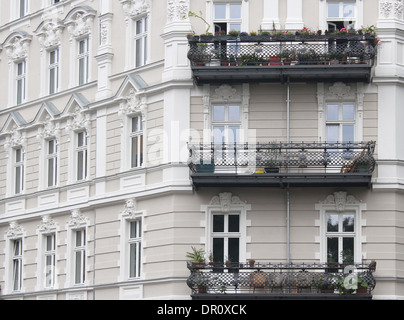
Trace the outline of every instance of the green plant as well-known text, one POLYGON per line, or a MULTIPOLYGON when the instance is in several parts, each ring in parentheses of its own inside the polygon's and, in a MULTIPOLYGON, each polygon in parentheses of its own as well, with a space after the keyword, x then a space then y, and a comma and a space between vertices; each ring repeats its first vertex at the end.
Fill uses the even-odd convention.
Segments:
POLYGON ((341 251, 341 258, 344 265, 349 265, 354 263, 354 258, 353 251, 350 249, 345 249, 341 251))
POLYGON ((241 33, 238 31, 234 30, 231 30, 227 33, 231 36, 236 37, 241 33))
POLYGON ((200 19, 205 23, 207 27, 205 33, 205 34, 209 34, 210 26, 210 24, 201 16, 203 15, 202 11, 199 11, 199 16, 197 13, 190 11, 188 13, 189 18, 190 17, 195 17, 200 19))
POLYGON ((196 249, 195 247, 191 246, 192 251, 186 253, 186 258, 190 259, 192 261, 190 262, 199 263, 205 263, 205 252, 202 248, 200 249, 196 249))
POLYGON ((366 27, 362 26, 362 32, 366 34, 367 32, 367 34, 376 35, 377 28, 373 25, 372 25, 368 27, 366 27))

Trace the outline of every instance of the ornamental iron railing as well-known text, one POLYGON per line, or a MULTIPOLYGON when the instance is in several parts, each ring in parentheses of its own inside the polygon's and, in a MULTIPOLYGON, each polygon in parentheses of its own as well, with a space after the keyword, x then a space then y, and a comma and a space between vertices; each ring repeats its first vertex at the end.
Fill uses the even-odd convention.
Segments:
POLYGON ((373 275, 374 267, 370 264, 359 263, 349 264, 326 264, 313 263, 309 264, 259 263, 237 263, 233 262, 229 265, 221 263, 201 264, 196 264, 188 262, 187 266, 191 273, 187 280, 187 284, 192 291, 192 295, 203 294, 270 294, 274 295, 281 294, 370 294, 377 284, 373 275))
POLYGON ((375 167, 375 160, 373 156, 375 147, 375 141, 369 142, 326 142, 300 143, 294 142, 288 143, 278 142, 263 144, 211 144, 189 145, 190 156, 188 162, 189 167, 193 173, 216 173, 225 172, 241 174, 270 173, 339 173, 343 174, 354 173, 360 173, 371 174, 375 167))
POLYGON ((376 54, 374 37, 369 38, 362 35, 348 36, 344 35, 334 36, 291 36, 281 36, 233 37, 211 37, 207 39, 191 38, 189 40, 190 49, 187 55, 193 66, 265 66, 269 65, 280 66, 280 65, 287 66, 311 64, 334 65, 339 64, 356 63, 373 65, 373 61, 376 54), (272 59, 276 57, 281 59, 272 59))

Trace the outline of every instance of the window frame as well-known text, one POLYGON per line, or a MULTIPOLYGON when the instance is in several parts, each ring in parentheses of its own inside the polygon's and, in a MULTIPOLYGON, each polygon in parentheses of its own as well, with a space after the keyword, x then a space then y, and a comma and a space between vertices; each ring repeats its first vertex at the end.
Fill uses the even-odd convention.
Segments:
POLYGON ((26 101, 27 85, 27 62, 24 58, 23 60, 17 61, 14 62, 15 66, 15 93, 16 105, 18 105, 22 104, 26 101), (22 66, 21 70, 21 74, 19 68, 20 64, 22 66))
POLYGON ((23 147, 22 146, 18 146, 13 148, 13 186, 14 194, 17 195, 22 194, 24 191, 25 183, 25 151, 23 147), (18 155, 18 151, 19 153, 20 151, 19 160, 17 159, 18 155), (19 176, 18 178, 18 174, 19 172, 19 176))
POLYGON ((136 168, 143 167, 144 161, 144 139, 143 122, 143 118, 141 114, 137 114, 130 117, 130 146, 130 168, 136 168), (138 122, 136 125, 139 130, 134 130, 134 125, 135 127, 134 121, 138 122))
POLYGON ((12 288, 12 292, 21 292, 22 288, 23 276, 23 239, 21 238, 16 238, 11 240, 11 256, 12 288), (18 254, 16 254, 15 247, 16 247, 16 243, 19 243, 19 249, 18 254), (17 269, 16 266, 16 262, 17 264, 17 269), (15 282, 18 281, 18 283, 15 282), (17 288, 16 286, 17 283, 17 288))
POLYGON ((76 49, 76 58, 77 80, 77 84, 80 85, 84 85, 88 83, 89 83, 90 71, 90 40, 89 36, 85 37, 76 39, 77 48, 76 49), (83 52, 81 52, 81 43, 84 43, 83 50, 83 52))
POLYGON ((215 33, 219 31, 220 31, 217 27, 217 23, 226 24, 226 33, 227 33, 232 30, 241 31, 242 31, 243 13, 243 1, 214 1, 213 6, 213 11, 212 15, 213 19, 213 26, 215 33), (241 6, 240 7, 240 18, 231 18, 231 6, 236 4, 241 6), (225 18, 216 18, 216 6, 219 5, 225 5, 225 18), (232 23, 233 25, 235 24, 239 25, 239 29, 232 29, 231 27, 232 23))
POLYGON ((327 142, 338 142, 336 141, 344 142, 355 142, 357 137, 357 125, 356 121, 357 115, 357 110, 355 102, 327 102, 325 106, 326 107, 325 114, 325 127, 326 131, 325 133, 327 142), (348 141, 343 140, 343 128, 345 125, 349 125, 353 126, 353 139, 348 141), (328 136, 328 126, 338 126, 338 139, 337 141, 330 140, 328 136), (334 119, 332 120, 328 119, 328 107, 332 105, 338 105, 338 119, 334 119), (353 106, 353 119, 349 119, 343 120, 343 106, 353 106))
POLYGON ((58 185, 58 163, 59 145, 58 140, 54 137, 45 140, 45 148, 46 152, 45 154, 46 166, 45 164, 46 172, 46 178, 45 182, 46 188, 50 188, 55 187, 58 185), (53 141, 54 143, 54 147, 53 153, 50 153, 49 148, 50 150, 50 142, 53 141), (50 162, 54 163, 53 164, 52 172, 52 176, 50 176, 50 162), (50 184, 50 181, 52 181, 52 184, 50 184))
POLYGON ((216 143, 214 139, 215 135, 215 127, 223 127, 223 134, 221 143, 229 144, 230 143, 239 143, 242 141, 243 137, 241 130, 243 129, 242 118, 242 108, 240 103, 212 103, 211 112, 211 121, 212 142, 216 143), (239 107, 239 120, 237 121, 233 120, 229 120, 229 107, 239 107), (222 105, 224 108, 224 120, 214 120, 215 112, 215 107, 221 107, 222 105), (235 138, 234 136, 234 141, 230 141, 230 133, 232 132, 229 127, 238 127, 239 134, 237 140, 237 133, 235 138))
POLYGON ((53 233, 46 233, 42 234, 43 240, 43 264, 45 272, 44 275, 43 280, 43 284, 44 288, 54 288, 56 283, 56 232, 51 232, 53 233), (48 237, 52 237, 51 243, 53 248, 49 249, 48 247, 48 237), (48 262, 47 258, 50 257, 51 261, 51 267, 52 268, 48 269, 48 262), (49 285, 48 284, 48 280, 50 277, 51 281, 49 285), (50 275, 47 273, 50 272, 50 275))
POLYGON ((88 176, 88 154, 89 156, 88 147, 88 142, 89 138, 87 130, 82 130, 75 132, 75 166, 76 164, 75 173, 75 177, 76 181, 83 181, 87 180, 88 176), (83 134, 83 139, 79 139, 81 134, 83 134), (80 145, 80 141, 82 141, 82 145, 80 145), (82 163, 80 165, 80 158, 82 163))
POLYGON ((128 273, 128 279, 137 279, 141 278, 142 272, 142 258, 143 254, 142 250, 143 236, 143 219, 141 217, 134 219, 127 219, 128 229, 129 227, 127 245, 128 247, 127 252, 129 252, 128 273), (132 228, 135 223, 135 237, 132 237, 132 228), (133 261, 133 253, 132 248, 135 248, 135 261, 133 261))
POLYGON ((47 74, 48 94, 53 94, 59 92, 60 84, 60 51, 59 47, 55 48, 54 48, 47 51, 47 74), (52 53, 55 53, 55 62, 53 63, 52 64, 51 59, 52 53), (56 73, 53 75, 54 79, 54 81, 53 86, 51 81, 52 77, 52 72, 56 73))
POLYGON ((149 49, 148 45, 149 41, 149 30, 150 26, 149 21, 150 20, 148 15, 143 15, 132 19, 132 50, 134 59, 133 62, 133 67, 137 68, 143 66, 147 64, 149 59, 149 49), (138 26, 138 22, 141 22, 142 28, 139 33, 138 26), (141 49, 142 50, 138 51, 138 44, 141 43, 141 49), (139 58, 139 53, 141 54, 139 58))
POLYGON ((86 259, 87 235, 86 228, 81 228, 73 230, 73 253, 73 284, 76 285, 84 285, 86 281, 86 259), (79 235, 79 237, 81 242, 78 246, 77 241, 79 235), (80 257, 80 260, 78 261, 77 257, 80 257))

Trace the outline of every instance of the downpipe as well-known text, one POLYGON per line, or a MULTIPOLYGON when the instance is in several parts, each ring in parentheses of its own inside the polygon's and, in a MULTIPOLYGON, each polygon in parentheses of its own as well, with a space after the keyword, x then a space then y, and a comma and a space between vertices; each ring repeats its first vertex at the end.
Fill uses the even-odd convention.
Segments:
MULTIPOLYGON (((286 241, 287 243, 286 248, 287 264, 290 265, 290 190, 288 185, 286 188, 286 241)), ((287 110, 287 143, 290 143, 290 82, 288 78, 287 85, 287 97, 286 102, 287 110)))

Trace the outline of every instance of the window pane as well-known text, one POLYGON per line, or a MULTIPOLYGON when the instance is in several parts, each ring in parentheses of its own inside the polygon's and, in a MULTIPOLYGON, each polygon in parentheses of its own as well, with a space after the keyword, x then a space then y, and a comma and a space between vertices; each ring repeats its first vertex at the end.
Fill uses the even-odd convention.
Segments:
POLYGON ((335 17, 339 17, 339 3, 328 3, 328 17, 332 18, 335 17))
POLYGON ((50 236, 46 236, 46 251, 53 251, 55 248, 54 237, 56 236, 52 235, 48 235, 50 236))
POLYGON ((225 107, 223 106, 213 106, 213 121, 225 121, 225 107))
POLYGON ((229 126, 228 135, 229 135, 228 140, 229 143, 236 143, 240 141, 240 127, 238 126, 229 126))
POLYGON ((20 193, 22 189, 21 182, 21 175, 22 177, 21 171, 21 167, 16 167, 15 170, 15 192, 16 194, 20 193))
POLYGON ((224 262, 224 239, 222 238, 213 238, 213 252, 214 262, 224 262))
POLYGON ((334 105, 331 104, 327 105, 327 120, 338 120, 339 118, 339 107, 338 105, 334 105))
POLYGON ((345 238, 347 237, 343 238, 343 249, 342 247, 343 253, 342 257, 343 261, 341 262, 350 263, 354 263, 354 238, 345 238))
POLYGON ((339 140, 339 126, 337 125, 327 125, 327 141, 331 142, 335 142, 339 140))
POLYGON ((230 4, 230 18, 233 19, 240 19, 241 17, 241 4, 230 4))
POLYGON ((226 4, 216 4, 215 7, 215 19, 226 19, 226 4))
POLYGON ((338 238, 327 238, 327 262, 337 262, 339 261, 338 256, 338 238))
POLYGON ((240 121, 240 106, 229 106, 228 109, 229 114, 228 119, 230 121, 240 121))
POLYGON ((54 185, 54 174, 55 170, 54 165, 55 163, 53 158, 48 160, 48 185, 49 187, 54 185))
POLYGON ((239 262, 239 238, 229 238, 228 241, 228 253, 229 251, 228 259, 232 262, 239 262))
POLYGON ((137 243, 133 243, 131 244, 130 245, 130 277, 136 277, 137 275, 137 266, 138 252, 138 248, 137 243))
POLYGON ((142 61, 143 43, 143 39, 137 39, 136 42, 136 67, 138 67, 142 65, 143 64, 142 61))
POLYGON ((343 141, 345 142, 352 141, 350 142, 354 141, 354 125, 343 125, 343 141))
POLYGON ((354 120, 354 106, 350 104, 346 105, 343 105, 342 108, 342 119, 345 120, 354 120))
POLYGON ((338 215, 336 214, 330 214, 328 215, 327 224, 327 232, 338 232, 338 215))
POLYGON ((137 35, 141 33, 143 33, 143 20, 141 19, 142 20, 137 20, 136 23, 136 33, 137 35))
POLYGON ((347 214, 343 215, 343 232, 354 232, 354 215, 352 214, 347 214))
POLYGON ((241 24, 231 24, 229 25, 230 31, 234 30, 235 31, 239 31, 240 33, 241 29, 241 24))
POLYGON ((79 152, 78 153, 77 173, 77 180, 82 180, 84 177, 83 173, 84 163, 84 153, 85 152, 81 151, 79 152))
POLYGON ((213 129, 213 140, 214 144, 222 144, 224 141, 224 127, 222 126, 214 126, 213 129))
POLYGON ((240 230, 239 215, 229 215, 229 232, 239 232, 240 230))
POLYGON ((76 256, 75 265, 75 284, 80 283, 82 282, 81 278, 82 278, 81 272, 82 262, 82 253, 83 252, 79 251, 74 255, 76 256))
POLYGON ((349 17, 354 17, 355 15, 355 4, 351 3, 344 3, 343 6, 343 14, 344 18, 349 17))
POLYGON ((213 232, 224 232, 224 215, 213 215, 213 232))

